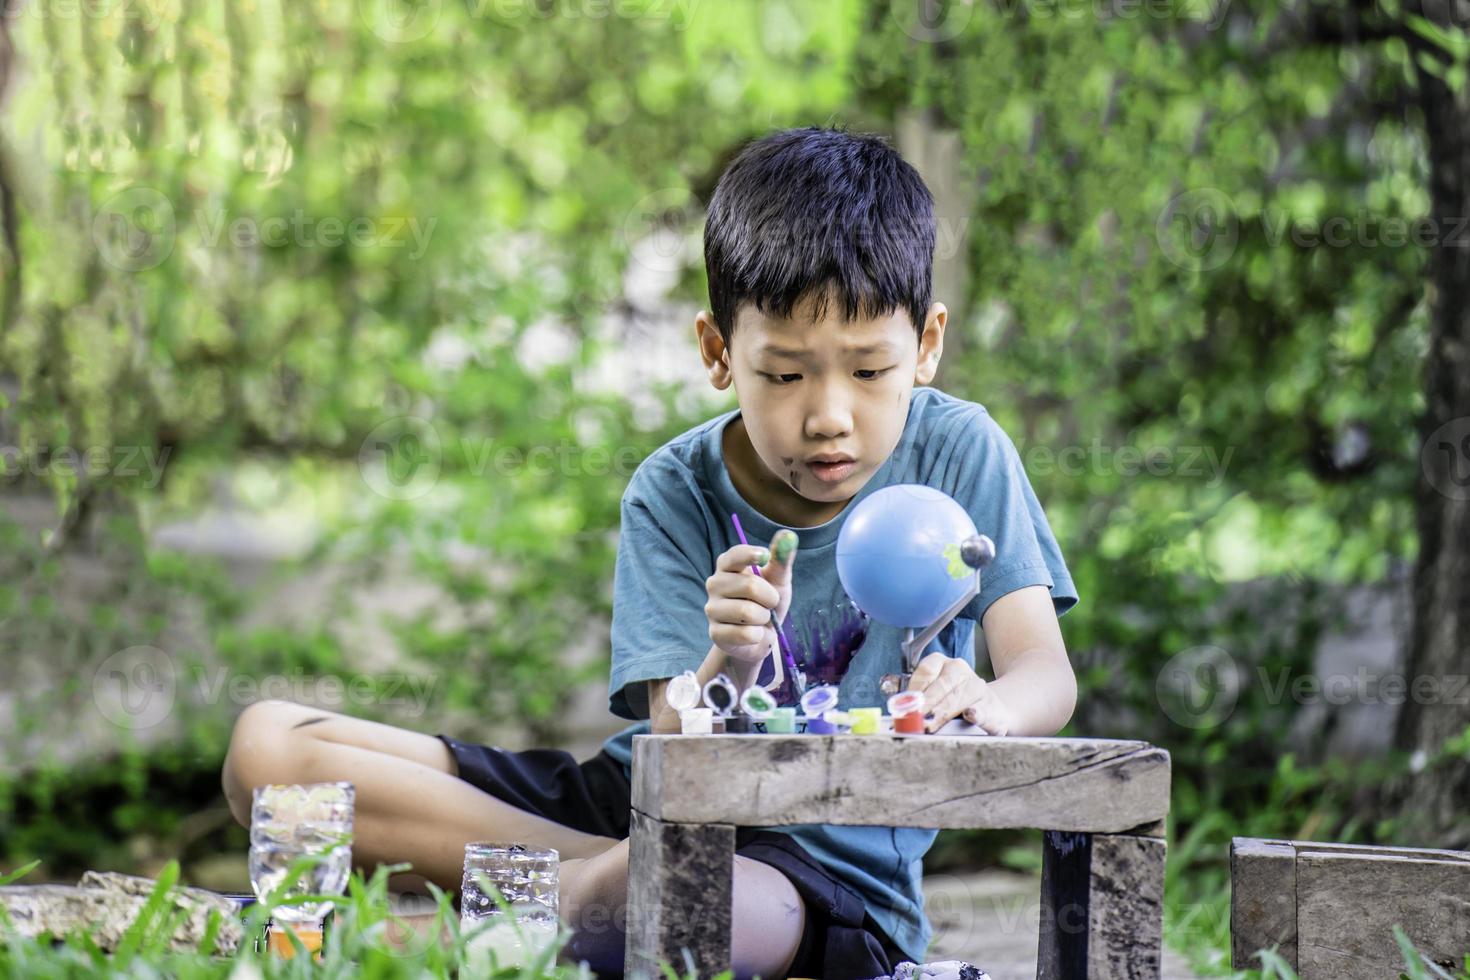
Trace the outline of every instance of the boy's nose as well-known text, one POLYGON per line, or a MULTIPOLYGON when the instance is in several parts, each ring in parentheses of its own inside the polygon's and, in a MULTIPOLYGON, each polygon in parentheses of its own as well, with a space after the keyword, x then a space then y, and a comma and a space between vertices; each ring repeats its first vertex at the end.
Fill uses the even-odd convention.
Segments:
POLYGON ((829 412, 822 414, 815 414, 809 417, 806 429, 806 435, 813 443, 826 444, 844 438, 851 433, 851 417, 829 412))
POLYGON ((825 397, 809 408, 805 425, 805 434, 812 441, 830 443, 851 433, 852 426, 852 416, 851 411, 845 400, 840 398, 825 397))

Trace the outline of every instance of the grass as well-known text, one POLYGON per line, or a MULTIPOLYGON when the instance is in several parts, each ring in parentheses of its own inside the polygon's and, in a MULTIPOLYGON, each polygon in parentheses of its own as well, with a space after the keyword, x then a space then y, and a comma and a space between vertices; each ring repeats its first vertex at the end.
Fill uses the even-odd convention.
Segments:
MULTIPOLYGON (((368 880, 355 870, 344 896, 303 895, 280 899, 313 864, 313 857, 298 859, 276 892, 248 908, 243 917, 244 935, 235 954, 222 954, 216 946, 221 924, 218 913, 211 912, 205 935, 196 950, 171 950, 169 942, 183 913, 167 899, 180 874, 177 861, 166 865, 143 909, 111 953, 102 951, 88 934, 24 937, 0 908, 0 976, 22 976, 36 980, 114 977, 190 980, 332 980, 351 977, 372 980, 415 980, 419 978, 488 977, 497 980, 582 980, 593 977, 587 967, 554 962, 572 935, 564 926, 553 945, 526 967, 489 968, 468 947, 480 927, 463 931, 449 895, 431 885, 436 904, 432 927, 418 930, 390 910, 388 876, 410 869, 408 865, 379 866, 368 880), (324 900, 335 902, 332 920, 323 940, 320 962, 311 959, 297 937, 287 933, 298 955, 290 959, 255 950, 252 937, 262 934, 274 908, 324 900)), ((0 878, 0 886, 20 880, 40 863, 36 861, 0 878)), ((662 966, 666 980, 697 980, 692 973, 681 976, 671 965, 662 966)), ((493 895, 504 911, 509 909, 499 895, 493 895)), ((728 970, 716 980, 731 980, 728 970)))
MULTIPOLYGON (((1396 925, 1392 930, 1406 967, 1399 975, 1399 980, 1470 980, 1470 955, 1466 956, 1463 965, 1452 973, 1424 958, 1401 928, 1396 925)), ((1245 971, 1233 975, 1240 980, 1299 980, 1298 974, 1274 949, 1258 951, 1254 956, 1262 961, 1262 969, 1245 971)))
MULTIPOLYGON (((88 934, 22 937, 0 908, 0 976, 22 976, 39 980, 114 977, 193 980, 327 980, 350 977, 371 980, 416 980, 420 978, 487 977, 496 980, 591 980, 587 967, 554 962, 572 936, 564 926, 553 945, 526 967, 488 968, 468 947, 481 928, 463 931, 449 895, 430 884, 436 907, 430 929, 417 929, 391 912, 388 876, 410 869, 408 864, 379 866, 368 880, 355 870, 344 896, 301 895, 281 899, 317 859, 306 857, 295 862, 277 892, 250 906, 243 917, 243 938, 235 954, 222 954, 217 948, 221 919, 212 911, 203 937, 196 950, 171 950, 171 938, 182 915, 167 898, 180 876, 177 861, 167 864, 143 908, 111 954, 100 949, 88 934), (298 955, 288 959, 255 949, 251 938, 262 933, 275 908, 330 899, 336 906, 317 962, 311 959, 297 937, 287 933, 298 955)), ((1208 908, 1202 903, 1169 909, 1167 916, 1175 945, 1183 934, 1217 949, 1228 950, 1228 898, 1223 908, 1208 908)), ((1470 980, 1470 955, 1454 974, 1425 959, 1402 930, 1395 926, 1394 934, 1405 964, 1400 980, 1470 980)), ((1210 971, 1237 980, 1299 980, 1296 973, 1275 949, 1256 952, 1261 969, 1210 971)), ((17 881, 39 866, 36 861, 0 878, 0 886, 17 881)), ((666 963, 662 968, 666 980, 699 980, 693 970, 682 974, 666 963)), ((509 911, 501 896, 490 892, 504 911, 509 911)), ((728 970, 713 980, 731 980, 728 970)))

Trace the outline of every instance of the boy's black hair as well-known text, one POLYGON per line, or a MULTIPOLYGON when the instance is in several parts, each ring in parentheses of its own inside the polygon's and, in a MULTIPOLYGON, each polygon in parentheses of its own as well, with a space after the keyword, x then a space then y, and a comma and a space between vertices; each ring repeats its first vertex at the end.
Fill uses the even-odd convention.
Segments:
POLYGON ((811 297, 820 319, 830 298, 841 303, 845 319, 885 316, 902 307, 921 336, 931 296, 935 234, 932 196, 917 171, 881 137, 813 127, 776 132, 746 146, 720 177, 709 206, 703 237, 712 316, 728 346, 739 305, 750 301, 763 313, 788 318, 799 301, 811 297))

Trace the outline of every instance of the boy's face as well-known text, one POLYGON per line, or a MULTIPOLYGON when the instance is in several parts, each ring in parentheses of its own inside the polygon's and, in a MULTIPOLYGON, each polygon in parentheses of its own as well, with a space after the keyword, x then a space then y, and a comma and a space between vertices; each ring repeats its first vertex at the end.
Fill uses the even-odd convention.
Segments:
POLYGON ((930 383, 939 363, 947 313, 942 304, 932 304, 920 338, 905 311, 874 319, 842 320, 839 304, 829 302, 823 319, 812 320, 812 302, 804 301, 789 319, 770 317, 743 303, 727 349, 710 314, 703 310, 695 319, 701 354, 714 386, 721 390, 735 384, 741 417, 724 431, 725 458, 737 491, 774 522, 794 527, 813 526, 834 518, 886 460, 903 434, 913 385, 930 383), (842 456, 849 462, 824 463, 817 457, 842 456))

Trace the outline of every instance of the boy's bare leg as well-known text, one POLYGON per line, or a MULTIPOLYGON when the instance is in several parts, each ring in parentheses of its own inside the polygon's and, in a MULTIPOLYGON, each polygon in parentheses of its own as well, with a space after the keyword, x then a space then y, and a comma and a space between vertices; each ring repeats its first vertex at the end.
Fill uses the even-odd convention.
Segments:
MULTIPOLYGON (((805 923, 805 907, 791 882, 774 867, 736 854, 733 871, 731 957, 736 977, 785 978, 795 957, 805 923)), ((626 838, 599 855, 563 863, 561 897, 564 915, 578 932, 567 952, 573 959, 587 960, 594 971, 622 972, 626 919, 629 842, 626 838)))
POLYGON ((252 790, 256 785, 345 780, 355 785, 353 862, 369 874, 380 863, 411 862, 415 873, 449 891, 460 888, 465 842, 498 838, 554 848, 565 858, 589 857, 617 844, 617 839, 584 833, 516 808, 459 779, 452 754, 441 740, 429 735, 288 702, 266 701, 247 706, 236 723, 222 773, 222 783, 232 813, 243 826, 249 824, 252 790))
MULTIPOLYGON (((242 825, 249 825, 252 787, 265 784, 347 780, 355 784, 354 863, 369 874, 380 863, 412 862, 415 873, 449 891, 457 891, 461 882, 464 844, 472 840, 501 839, 556 848, 561 856, 560 889, 563 916, 577 935, 568 953, 598 969, 621 970, 626 920, 628 841, 584 833, 511 806, 459 779, 452 754, 438 737, 279 700, 249 705, 237 721, 221 777, 232 813, 242 825)), ((734 862, 732 955, 738 976, 783 977, 797 950, 804 923, 804 908, 791 882, 771 866, 737 855, 734 862)))

